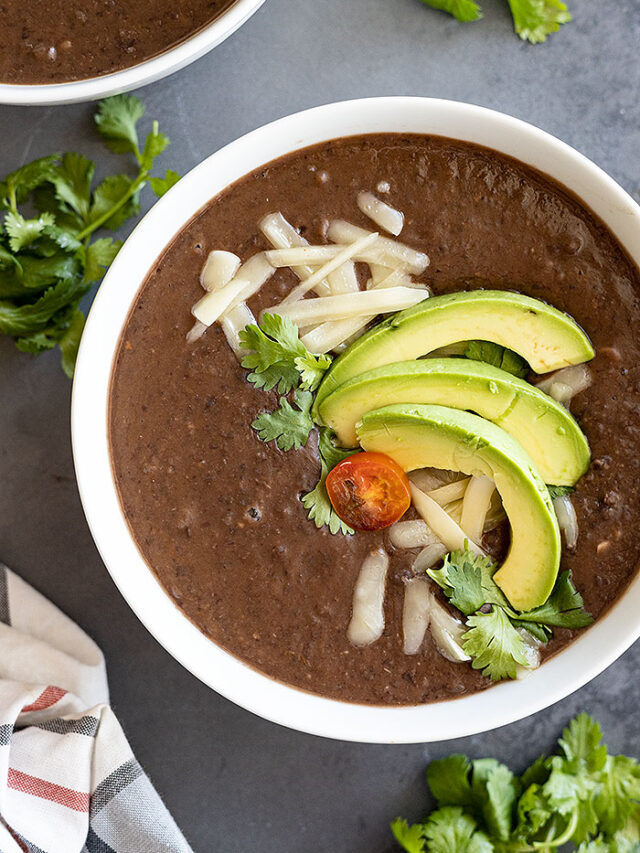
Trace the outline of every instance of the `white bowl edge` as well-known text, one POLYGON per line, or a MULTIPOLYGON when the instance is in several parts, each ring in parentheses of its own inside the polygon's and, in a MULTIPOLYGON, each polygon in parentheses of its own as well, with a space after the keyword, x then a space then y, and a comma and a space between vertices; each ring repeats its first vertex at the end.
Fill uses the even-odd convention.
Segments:
POLYGON ((523 681, 502 683, 489 690, 442 703, 405 707, 379 707, 345 703, 310 694, 268 678, 240 661, 206 638, 176 607, 147 566, 134 543, 121 510, 111 470, 107 432, 108 389, 113 357, 128 312, 146 275, 161 251, 204 204, 236 179, 286 153, 339 136, 379 132, 429 133, 471 141, 504 152, 546 173, 568 187, 605 221, 636 263, 640 263, 640 207, 601 169, 570 147, 530 124, 484 108, 434 98, 375 98, 331 104, 283 118, 234 141, 196 167, 150 210, 133 232, 107 274, 92 307, 80 348, 72 399, 72 431, 74 458, 82 502, 96 545, 117 586, 145 626, 168 651, 198 678, 235 703, 265 718, 300 731, 345 740, 382 743, 442 741, 496 728, 546 708, 584 685, 617 659, 640 635, 640 575, 607 614, 568 647, 523 681))
POLYGON ((140 88, 176 72, 205 54, 225 40, 246 22, 263 4, 266 0, 237 0, 234 4, 196 33, 168 50, 130 67, 108 74, 81 80, 47 84, 14 84, 0 83, 0 104, 33 106, 42 105, 67 104, 90 101, 140 88))

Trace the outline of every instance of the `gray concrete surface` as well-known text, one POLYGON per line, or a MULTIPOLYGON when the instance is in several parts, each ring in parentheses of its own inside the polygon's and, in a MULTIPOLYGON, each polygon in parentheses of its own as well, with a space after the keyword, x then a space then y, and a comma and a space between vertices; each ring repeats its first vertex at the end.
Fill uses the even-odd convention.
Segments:
MULTIPOLYGON (((584 709, 600 718, 611 747, 640 755, 638 645, 586 688, 551 709, 507 728, 457 742, 422 746, 375 746, 343 744, 287 731, 239 709, 200 684, 151 638, 122 600, 100 560, 86 526, 75 485, 68 424, 70 388, 54 353, 31 359, 0 338, 0 557, 58 604, 96 638, 106 653, 114 706, 137 753, 197 853, 299 853, 385 853, 392 849, 387 822, 398 813, 417 818, 425 807, 424 766, 429 759, 455 750, 497 756, 519 768, 552 742, 572 713, 584 709)), ((528 120, 563 139, 597 162, 638 199, 640 195, 640 0, 569 0, 575 20, 543 45, 531 47, 514 37, 505 0, 484 0, 485 18, 479 23, 462 25, 411 0, 268 0, 259 13, 223 45, 191 67, 142 91, 149 113, 173 139, 163 163, 185 172, 214 150, 248 130, 296 110, 339 99, 384 94, 432 95, 483 104, 528 120)), ((90 104, 52 108, 0 108, 0 175, 35 156, 75 147, 108 164, 92 129, 90 104)))

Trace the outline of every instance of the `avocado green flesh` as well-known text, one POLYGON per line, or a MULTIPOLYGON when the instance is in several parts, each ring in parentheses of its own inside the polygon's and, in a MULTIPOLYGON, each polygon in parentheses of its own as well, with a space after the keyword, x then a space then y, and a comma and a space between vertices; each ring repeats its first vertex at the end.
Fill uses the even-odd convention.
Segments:
POLYGON ((493 577, 515 609, 525 611, 543 604, 552 592, 560 564, 561 542, 557 520, 548 491, 529 456, 511 436, 493 423, 470 413, 446 407, 430 405, 392 405, 365 413, 357 428, 360 444, 365 450, 381 452, 390 456, 406 471, 427 467, 448 469, 470 475, 484 475, 493 479, 511 526, 511 543, 506 559, 493 577))
POLYGON ((376 367, 421 357, 435 350, 461 341, 478 340, 490 341, 513 350, 524 358, 535 372, 544 373, 589 360, 594 356, 593 347, 583 330, 568 316, 543 302, 523 295, 505 291, 476 290, 432 297, 383 321, 361 337, 334 361, 318 390, 314 410, 317 414, 321 401, 347 380, 376 367))
POLYGON ((472 411, 498 425, 515 438, 529 455, 546 484, 573 486, 586 471, 590 461, 590 452, 586 438, 566 408, 525 381, 485 363, 462 358, 433 358, 419 361, 400 362, 371 370, 345 382, 320 403, 319 412, 323 422, 334 429, 341 444, 348 447, 357 446, 356 424, 366 412, 393 404, 433 404, 472 411))

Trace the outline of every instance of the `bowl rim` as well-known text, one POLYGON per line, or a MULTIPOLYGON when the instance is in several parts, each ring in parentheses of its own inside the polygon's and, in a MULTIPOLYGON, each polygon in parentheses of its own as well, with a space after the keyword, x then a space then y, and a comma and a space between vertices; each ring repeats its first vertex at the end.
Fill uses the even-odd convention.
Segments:
POLYGON ((105 97, 126 92, 145 86, 177 71, 199 58, 222 42, 247 21, 263 4, 266 0, 237 0, 207 25, 176 45, 135 65, 104 75, 78 80, 57 83, 35 84, 12 84, 0 82, 0 105, 41 105, 68 104, 95 100, 105 97))
POLYGON ((138 618, 167 651, 203 682, 243 708, 272 721, 299 731, 348 741, 386 743, 415 743, 447 740, 494 729, 533 714, 561 700, 601 673, 640 636, 640 575, 636 575, 624 593, 598 622, 524 680, 509 682, 450 701, 414 706, 375 706, 343 702, 306 692, 272 679, 231 655, 201 633, 172 601, 136 548, 119 503, 110 462, 107 432, 108 385, 117 341, 147 272, 170 241, 211 197, 240 177, 280 156, 325 140, 359 133, 396 132, 430 133, 488 145, 545 172, 568 188, 603 219, 636 264, 640 264, 640 208, 610 176, 573 148, 532 125, 494 110, 459 102, 417 97, 381 97, 339 102, 292 114, 246 134, 205 159, 157 202, 135 228, 107 274, 90 311, 78 358, 71 407, 73 454, 81 500, 94 541, 111 576, 138 618))

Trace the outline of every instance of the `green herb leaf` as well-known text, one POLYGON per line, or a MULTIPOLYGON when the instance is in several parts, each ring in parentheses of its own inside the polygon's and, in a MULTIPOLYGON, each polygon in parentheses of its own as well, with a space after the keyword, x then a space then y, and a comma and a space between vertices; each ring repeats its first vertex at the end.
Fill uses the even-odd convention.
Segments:
POLYGON ((401 818, 398 818, 391 823, 391 829, 395 839, 407 853, 425 853, 425 842, 423 832, 423 826, 420 824, 408 825, 407 821, 401 818))
POLYGON ((477 822, 459 807, 444 807, 432 813, 424 824, 423 833, 427 840, 429 853, 492 853, 494 847, 484 833, 478 830, 477 822))
POLYGON ((492 342, 476 340, 478 341, 470 341, 465 351, 466 358, 484 362, 501 369, 511 374, 521 378, 526 376, 529 371, 529 367, 526 361, 516 353, 499 345, 492 342))
POLYGON ((149 179, 153 192, 159 197, 163 196, 166 192, 180 180, 180 175, 174 171, 170 169, 166 170, 164 178, 158 177, 152 177, 149 179))
POLYGON ((139 158, 139 143, 137 129, 137 123, 145 113, 145 107, 139 99, 132 95, 121 94, 100 101, 95 119, 98 130, 108 147, 116 153, 132 153, 139 158))
POLYGON ((128 219, 137 215, 140 211, 139 196, 141 185, 135 190, 136 182, 124 174, 108 176, 97 186, 94 192, 88 220, 89 225, 99 223, 101 227, 105 227, 115 231, 128 219))
POLYGON ((473 0, 420 0, 425 4, 435 9, 447 12, 453 16, 459 21, 464 22, 474 21, 482 18, 480 6, 473 0))
POLYGON ((311 391, 317 389, 323 377, 325 372, 331 364, 331 358, 324 354, 316 356, 308 352, 303 356, 296 357, 294 363, 300 374, 302 387, 311 391))
POLYGON ((541 625, 569 628, 575 629, 585 627, 593 623, 593 617, 584 610, 582 597, 572 584, 569 571, 564 571, 558 577, 553 590, 547 602, 531 611, 511 615, 514 620, 521 623, 526 622, 537 623, 541 625))
POLYGON ((297 407, 295 410, 287 400, 283 398, 279 409, 273 412, 260 413, 251 425, 258 433, 260 439, 266 442, 275 440, 280 450, 287 451, 293 448, 298 449, 306 444, 310 433, 313 428, 313 421, 309 413, 314 396, 309 391, 297 391, 294 396, 294 401, 297 407))
POLYGON ((508 601, 492 579, 497 567, 490 559, 467 550, 452 552, 445 556, 442 568, 438 570, 429 569, 427 573, 443 590, 453 605, 463 613, 469 615, 477 611, 485 604, 495 604, 509 609, 508 601))
POLYGON ((534 43, 544 42, 548 35, 558 31, 561 25, 571 21, 571 16, 564 2, 560 0, 508 0, 514 20, 514 29, 521 39, 534 43))
POLYGON ((574 487, 567 486, 547 485, 547 489, 552 500, 558 497, 569 495, 575 491, 574 487))
POLYGON ((473 668, 482 670, 483 675, 495 681, 506 678, 515 678, 517 671, 517 665, 528 666, 523 639, 513 626, 505 612, 500 607, 494 607, 490 613, 478 613, 469 617, 466 623, 470 630, 463 635, 463 649, 471 658, 473 668))
POLYGON ((268 390, 275 388, 282 394, 287 393, 299 384, 305 375, 304 388, 315 387, 331 361, 325 356, 319 358, 310 353, 299 339, 297 326, 288 318, 275 314, 264 314, 259 326, 252 323, 240 332, 240 340, 245 348, 251 352, 242 359, 242 366, 252 371, 247 378, 254 386, 268 390))
POLYGON ((92 161, 80 154, 69 151, 62 156, 61 164, 57 167, 51 181, 55 190, 55 194, 60 206, 60 211, 66 214, 72 212, 77 215, 79 228, 88 221, 91 198, 91 185, 94 175, 95 167, 92 161))
POLYGON ((16 204, 24 201, 33 190, 51 180, 60 155, 54 154, 33 161, 19 168, 7 176, 0 184, 0 206, 16 211, 16 204))
POLYGON ((81 338, 85 323, 85 318, 81 311, 76 310, 72 317, 68 328, 59 340, 58 344, 61 351, 61 360, 62 368, 68 378, 73 378, 74 372, 75 364, 81 338))
POLYGON ((99 281, 104 275, 105 269, 109 267, 120 249, 122 245, 122 241, 117 241, 110 238, 99 238, 89 245, 86 250, 85 257, 85 264, 84 279, 86 283, 91 283, 99 281))
POLYGON ((453 754, 445 758, 432 761, 427 768, 427 780, 432 793, 437 802, 438 806, 454 805, 469 806, 473 803, 473 799, 470 782, 470 776, 472 765, 468 758, 462 754, 453 754))
POLYGON ((9 239, 9 246, 12 251, 17 253, 22 249, 34 242, 41 236, 46 226, 54 226, 54 219, 51 214, 45 213, 36 219, 26 219, 18 213, 10 211, 6 215, 4 221, 4 227, 9 239))
POLYGON ((141 168, 149 172, 153 166, 155 158, 165 151, 170 143, 169 138, 164 134, 158 132, 158 123, 154 121, 152 132, 147 135, 142 153, 140 159, 141 168))
POLYGON ((39 298, 35 302, 17 306, 13 302, 0 301, 0 334, 8 335, 14 337, 21 337, 43 329, 47 326, 57 312, 63 309, 72 301, 79 299, 87 291, 82 279, 75 278, 62 281, 50 288, 39 298))

